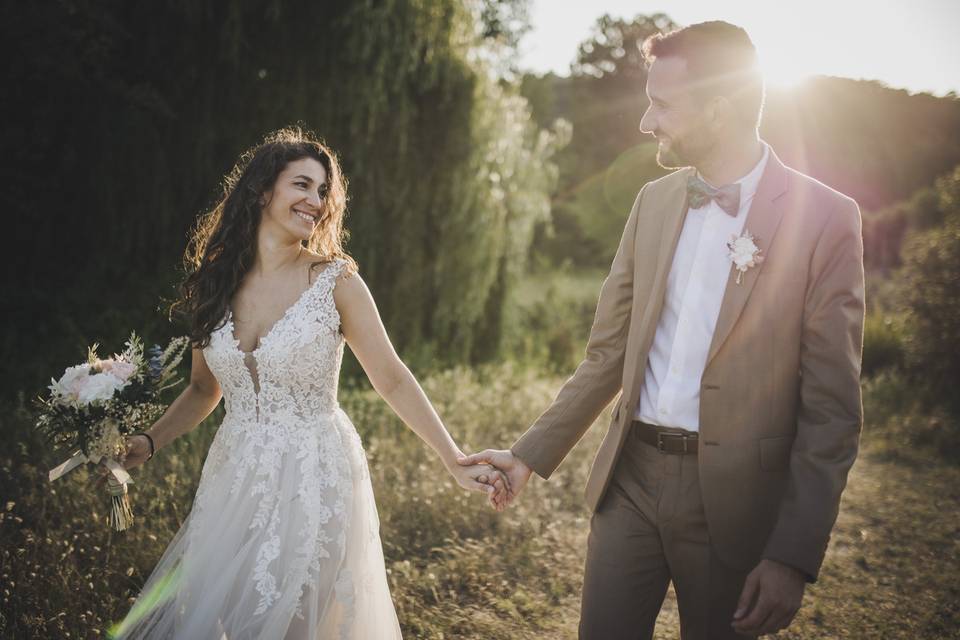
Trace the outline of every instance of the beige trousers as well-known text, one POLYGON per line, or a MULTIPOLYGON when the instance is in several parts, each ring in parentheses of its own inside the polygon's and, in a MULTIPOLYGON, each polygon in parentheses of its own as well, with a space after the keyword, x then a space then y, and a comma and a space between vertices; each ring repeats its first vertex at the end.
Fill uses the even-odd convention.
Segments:
POLYGON ((628 435, 606 494, 591 520, 583 589, 579 634, 580 640, 639 640, 652 638, 656 619, 672 579, 676 593, 681 623, 681 640, 720 640, 748 637, 736 633, 731 626, 733 615, 747 572, 729 568, 720 562, 712 548, 703 509, 696 456, 660 453, 656 448, 641 441, 634 430, 628 435))

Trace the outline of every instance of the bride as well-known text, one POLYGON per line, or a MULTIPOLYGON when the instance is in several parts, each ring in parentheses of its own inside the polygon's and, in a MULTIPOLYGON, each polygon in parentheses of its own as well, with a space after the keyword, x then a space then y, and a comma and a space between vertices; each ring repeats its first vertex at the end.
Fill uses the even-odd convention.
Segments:
POLYGON ((188 271, 178 303, 188 320, 193 347, 190 383, 149 431, 128 437, 124 466, 133 469, 182 434, 194 429, 224 398, 226 413, 207 454, 192 509, 148 578, 137 601, 119 627, 118 638, 249 639, 400 638, 400 629, 388 588, 371 481, 360 437, 336 400, 344 340, 349 345, 375 388, 404 422, 434 450, 461 487, 482 491, 503 505, 508 492, 504 477, 487 464, 463 468, 456 462, 461 453, 408 368, 399 359, 388 338, 371 295, 341 243, 347 189, 334 153, 298 129, 283 129, 243 155, 226 180, 222 201, 200 220, 187 253, 188 271))

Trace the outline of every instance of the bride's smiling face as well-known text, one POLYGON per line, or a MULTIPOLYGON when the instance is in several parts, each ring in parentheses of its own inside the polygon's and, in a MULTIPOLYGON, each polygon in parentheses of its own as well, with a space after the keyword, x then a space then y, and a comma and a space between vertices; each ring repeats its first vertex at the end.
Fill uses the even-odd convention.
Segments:
POLYGON ((324 199, 327 188, 327 173, 322 164, 315 159, 307 157, 290 162, 278 176, 272 188, 263 194, 262 199, 263 205, 261 223, 277 225, 291 235, 302 240, 308 240, 325 216, 324 199))

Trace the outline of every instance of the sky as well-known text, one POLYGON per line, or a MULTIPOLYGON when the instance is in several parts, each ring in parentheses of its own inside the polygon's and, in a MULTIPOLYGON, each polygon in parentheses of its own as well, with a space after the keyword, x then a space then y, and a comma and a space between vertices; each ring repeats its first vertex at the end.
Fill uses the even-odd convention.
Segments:
POLYGON ((663 12, 680 26, 718 18, 745 27, 759 51, 769 84, 792 84, 807 75, 822 74, 883 81, 891 87, 943 95, 951 91, 960 93, 960 0, 804 0, 800 1, 692 0, 653 1, 642 0, 533 0, 531 10, 532 29, 521 42, 521 68, 539 73, 550 71, 566 76, 579 44, 588 38, 597 18, 605 13, 628 19, 637 15, 663 12))

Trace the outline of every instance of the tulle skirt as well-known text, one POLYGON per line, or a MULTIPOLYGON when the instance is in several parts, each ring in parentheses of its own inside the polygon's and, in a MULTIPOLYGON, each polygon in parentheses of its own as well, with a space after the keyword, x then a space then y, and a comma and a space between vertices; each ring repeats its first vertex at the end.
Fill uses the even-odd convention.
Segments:
POLYGON ((347 416, 338 407, 309 425, 245 424, 225 418, 208 452, 192 509, 149 576, 133 608, 121 624, 117 638, 212 640, 369 640, 401 638, 400 628, 387 584, 377 512, 365 456, 358 434, 347 416))

